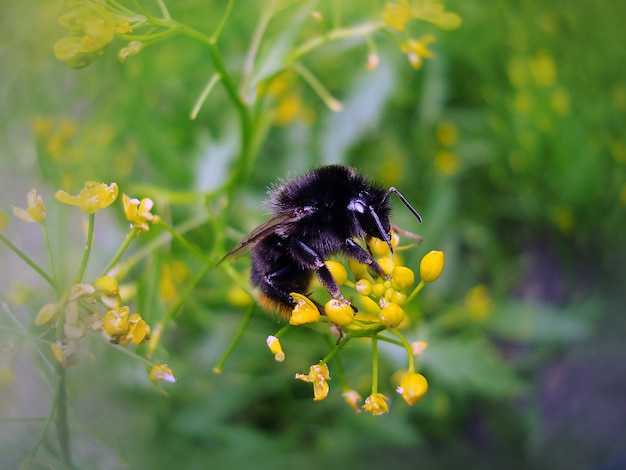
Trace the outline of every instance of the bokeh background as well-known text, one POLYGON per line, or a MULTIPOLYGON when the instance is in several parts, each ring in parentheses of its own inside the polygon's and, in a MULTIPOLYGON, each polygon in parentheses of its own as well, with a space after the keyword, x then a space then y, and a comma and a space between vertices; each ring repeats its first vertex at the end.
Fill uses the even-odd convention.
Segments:
MULTIPOLYGON (((298 74, 285 74, 263 107, 252 157, 233 188, 220 189, 237 164, 241 129, 234 106, 218 83, 193 121, 188 116, 214 69, 206 46, 186 36, 164 40, 121 63, 115 55, 127 43, 117 38, 91 66, 75 71, 53 57, 52 46, 67 33, 56 23, 63 1, 38 1, 0 3, 0 206, 9 214, 12 205, 24 207, 26 191, 37 187, 48 205, 48 225, 62 271, 71 273, 80 258, 84 234, 81 214, 60 225, 53 194, 58 188, 76 193, 85 180, 116 181, 124 193, 154 199, 157 213, 175 225, 199 218, 205 222, 184 233, 187 240, 216 260, 247 231, 266 218, 260 201, 276 179, 332 162, 355 166, 386 186, 397 186, 425 218, 420 227, 399 204, 394 222, 425 237, 422 245, 407 254, 407 265, 417 267, 420 257, 432 248, 446 252, 445 274, 419 297, 410 336, 430 342, 419 361, 431 387, 422 402, 410 408, 395 397, 390 414, 378 417, 355 413, 344 404, 338 386, 324 402, 313 403, 309 386, 292 379, 325 354, 327 344, 303 330, 285 338, 286 363, 274 363, 264 340, 281 326, 274 320, 257 314, 220 376, 211 371, 239 327, 245 310, 231 293, 232 282, 220 267, 210 270, 164 333, 156 355, 174 369, 178 382, 157 387, 148 380, 144 364, 91 334, 85 339, 80 364, 67 370, 72 450, 76 468, 275 468, 288 465, 302 468, 397 465, 412 468, 523 468, 626 469, 626 333, 624 281, 626 210, 626 58, 623 2, 448 0, 444 5, 463 20, 458 28, 446 31, 416 20, 408 26, 414 35, 434 34, 433 57, 415 71, 389 32, 373 34, 380 64, 367 71, 368 42, 361 37, 332 41, 307 53, 300 60, 344 107, 334 113, 298 74)), ((55 396, 34 345, 48 337, 32 323, 37 310, 52 295, 34 273, 4 246, 0 246, 0 468, 16 468, 33 449, 55 396)), ((259 78, 298 45, 339 23, 348 27, 379 19, 385 2, 279 2, 261 42, 254 77, 259 78)), ((148 321, 157 319, 203 263, 175 243, 160 245, 127 280, 136 292, 134 303, 148 321)), ((250 40, 271 1, 237 1, 218 41, 225 65, 240 87, 250 40)), ((119 203, 98 217, 91 274, 108 263, 128 228, 119 203)), ((209 35, 215 30, 228 2, 183 0, 166 3, 174 18, 209 35)), ((36 260, 45 259, 39 228, 11 219, 3 234, 36 260)), ((367 395, 370 358, 366 348, 347 350, 345 365, 357 388, 367 395)), ((60 468, 55 432, 51 426, 33 462, 33 468, 60 468)), ((380 373, 388 378, 402 366, 394 351, 388 351, 380 373)), ((162 235, 153 229, 132 248, 138 251, 162 235)), ((243 274, 249 262, 245 256, 232 265, 243 274)), ((392 380, 386 380, 383 392, 395 396, 392 380)), ((142 345, 132 352, 145 355, 142 345)))

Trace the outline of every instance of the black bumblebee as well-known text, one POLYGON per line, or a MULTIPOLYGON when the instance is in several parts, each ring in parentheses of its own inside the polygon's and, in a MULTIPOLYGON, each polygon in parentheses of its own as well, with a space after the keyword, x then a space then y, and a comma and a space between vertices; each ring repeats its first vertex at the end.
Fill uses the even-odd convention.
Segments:
POLYGON ((339 165, 331 165, 318 168, 294 179, 284 182, 270 191, 271 219, 254 230, 224 256, 223 260, 252 246, 251 283, 261 290, 259 302, 265 309, 279 312, 288 319, 295 304, 289 293, 294 292, 307 294, 314 272, 332 297, 348 303, 324 262, 332 254, 340 253, 367 265, 380 276, 386 276, 381 267, 354 239, 368 239, 375 237, 385 241, 392 252, 390 219, 391 209, 389 195, 394 192, 421 223, 421 217, 402 195, 393 187, 387 190, 365 178, 352 168, 339 165))

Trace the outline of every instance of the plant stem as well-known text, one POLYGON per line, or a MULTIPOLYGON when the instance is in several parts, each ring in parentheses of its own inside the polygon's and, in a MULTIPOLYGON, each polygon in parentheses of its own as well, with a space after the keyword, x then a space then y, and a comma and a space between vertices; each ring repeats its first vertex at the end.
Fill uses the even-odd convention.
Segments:
POLYGON ((60 363, 57 367, 58 384, 56 406, 56 425, 62 460, 68 468, 72 468, 72 463, 70 445, 70 434, 68 420, 66 380, 66 370, 60 363))
POLYGON ((247 312, 235 336, 229 345, 227 349, 213 369, 215 373, 219 374, 223 371, 223 367, 226 361, 238 344, 246 330, 252 318, 255 311, 256 304, 252 303, 247 312))
POLYGON ((88 231, 87 238, 82 259, 81 264, 74 283, 80 283, 84 275, 91 250, 93 243, 93 239, 95 220, 95 212, 89 215, 88 231))

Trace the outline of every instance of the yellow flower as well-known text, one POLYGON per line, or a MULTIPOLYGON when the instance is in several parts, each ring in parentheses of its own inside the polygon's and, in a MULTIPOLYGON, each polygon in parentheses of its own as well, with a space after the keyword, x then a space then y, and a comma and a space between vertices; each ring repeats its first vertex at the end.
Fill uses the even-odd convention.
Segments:
POLYGON ((344 399, 349 406, 355 411, 359 414, 361 412, 360 405, 362 398, 360 394, 355 390, 349 390, 343 393, 344 399))
POLYGON ((119 343, 120 345, 125 346, 131 342, 136 345, 146 342, 150 339, 150 327, 141 317, 138 313, 130 315, 128 322, 129 326, 127 334, 120 338, 119 343))
POLYGON ((444 268, 444 252, 433 250, 423 257, 420 263, 420 277, 425 282, 433 282, 439 278, 444 268))
POLYGON ((441 121, 437 126, 435 132, 436 137, 438 142, 445 147, 451 147, 455 145, 458 140, 458 130, 455 124, 451 122, 447 121, 441 121))
POLYGON ((116 32, 123 34, 126 33, 132 33, 132 28, 128 19, 129 18, 123 18, 118 24, 115 28, 116 32))
POLYGON ((394 303, 389 303, 381 309, 379 316, 381 323, 389 328, 393 328, 397 326, 404 320, 405 314, 404 310, 398 305, 394 303))
POLYGON ((173 373, 173 370, 165 364, 159 364, 152 367, 149 373, 149 377, 151 381, 155 382, 164 381, 174 383, 177 381, 173 373))
POLYGON ((380 393, 374 393, 367 397, 363 406, 364 410, 371 413, 376 416, 390 412, 389 411, 388 398, 384 394, 380 393))
POLYGON ((3 209, 0 208, 0 233, 2 233, 8 222, 8 217, 6 213, 3 209))
POLYGON ((537 53, 534 57, 529 60, 529 68, 534 81, 538 86, 545 87, 551 86, 556 82, 557 69, 553 58, 547 51, 543 50, 537 53))
POLYGON ((320 317, 320 312, 314 303, 307 297, 298 293, 290 293, 291 298, 296 302, 296 306, 293 308, 289 323, 293 325, 300 325, 308 323, 313 323, 319 321, 320 317))
POLYGON ((54 303, 48 303, 41 308, 38 313, 35 319, 35 324, 38 326, 45 326, 51 324, 57 317, 59 313, 59 306, 54 303))
POLYGON ((414 356, 418 356, 427 348, 428 344, 428 342, 424 341, 416 341, 411 343, 411 347, 412 353, 414 356))
POLYGON ((396 390, 409 405, 413 405, 419 401, 426 393, 428 389, 428 383, 425 377, 421 374, 411 371, 405 374, 396 390))
POLYGON ((105 276, 100 277, 94 281, 93 285, 96 290, 102 294, 108 296, 114 296, 119 294, 119 285, 117 279, 111 276, 105 276))
POLYGON ((386 3, 383 9, 381 16, 385 24, 386 24, 397 31, 401 32, 406 29, 406 24, 413 16, 412 10, 408 0, 401 0, 397 3, 386 3))
POLYGON ((125 306, 113 309, 106 312, 103 319, 103 330, 113 339, 124 334, 128 331, 130 311, 129 307, 125 306))
POLYGON ((16 216, 26 222, 42 222, 46 217, 46 208, 40 195, 37 195, 37 190, 33 189, 27 193, 27 206, 26 210, 13 206, 13 211, 16 216))
POLYGON ((326 266, 337 283, 339 285, 343 285, 346 281, 348 279, 348 275, 346 270, 342 263, 335 261, 330 260, 325 262, 326 266))
POLYGON ((424 35, 419 40, 409 39, 409 41, 401 45, 402 52, 406 53, 411 66, 415 69, 421 68, 424 59, 434 57, 434 53, 427 47, 436 40, 433 35, 424 35))
POLYGON ((95 49, 90 45, 85 43, 82 37, 76 36, 68 36, 61 39, 54 44, 53 53, 57 59, 68 64, 71 68, 78 69, 86 67, 99 58, 104 54, 103 49, 95 49))
POLYGON ((125 194, 123 194, 123 204, 126 217, 132 224, 133 227, 143 231, 148 231, 149 227, 148 222, 153 222, 158 221, 158 216, 154 215, 150 212, 154 204, 151 199, 147 198, 140 200, 133 198, 132 199, 125 194))
POLYGON ((436 154, 434 164, 436 170, 440 173, 446 176, 452 176, 457 173, 459 164, 459 159, 455 152, 448 150, 439 150, 436 154))
POLYGON ((350 305, 340 300, 336 299, 330 299, 326 304, 324 308, 325 312, 330 320, 334 323, 341 326, 345 326, 351 323, 354 319, 354 311, 350 305))
POLYGON ((465 300, 467 310, 471 319, 478 322, 483 321, 489 317, 492 309, 492 300, 489 293, 489 288, 486 286, 481 284, 471 289, 468 293, 465 300))
POLYGON ((106 184, 93 181, 86 181, 83 188, 77 196, 72 196, 64 191, 60 190, 55 193, 55 197, 62 203, 80 207, 81 210, 87 214, 93 214, 99 210, 107 207, 116 200, 118 193, 118 187, 116 183, 106 184))
POLYGON ((310 366, 309 374, 296 374, 294 378, 307 382, 312 383, 314 388, 314 401, 322 400, 326 398, 329 390, 329 386, 327 382, 330 378, 328 367, 326 364, 318 364, 310 366))
POLYGON ((397 290, 402 291, 407 289, 412 286, 415 281, 415 276, 413 270, 405 266, 396 266, 392 273, 392 284, 397 290))
POLYGON ((275 360, 278 362, 283 362, 285 358, 285 354, 283 351, 280 341, 277 337, 269 335, 266 341, 268 347, 274 356, 275 360))

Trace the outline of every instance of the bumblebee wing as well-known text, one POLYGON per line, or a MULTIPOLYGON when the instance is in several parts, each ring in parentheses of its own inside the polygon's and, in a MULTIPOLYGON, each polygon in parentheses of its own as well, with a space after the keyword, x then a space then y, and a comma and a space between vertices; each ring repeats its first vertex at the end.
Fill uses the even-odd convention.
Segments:
POLYGON ((218 265, 226 259, 232 256, 239 257, 246 253, 251 249, 255 242, 273 234, 280 225, 293 219, 293 214, 282 214, 274 217, 256 228, 234 247, 220 260, 218 265))

